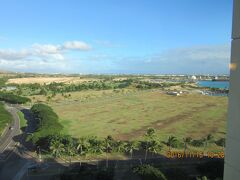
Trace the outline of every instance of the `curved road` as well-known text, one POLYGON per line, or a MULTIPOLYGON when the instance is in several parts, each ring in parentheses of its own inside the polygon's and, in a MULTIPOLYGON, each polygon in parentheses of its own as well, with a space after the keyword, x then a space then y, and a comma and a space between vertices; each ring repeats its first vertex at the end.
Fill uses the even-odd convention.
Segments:
POLYGON ((13 137, 21 134, 20 125, 20 121, 17 113, 17 109, 16 109, 13 107, 9 106, 5 104, 6 110, 12 115, 13 119, 13 121, 10 126, 8 126, 2 137, 0 139, 0 160, 4 160, 6 158, 7 154, 5 154, 5 151, 14 147, 16 142, 13 139, 13 137), (12 129, 9 128, 12 127, 12 129))
MULTIPOLYGON (((21 132, 20 127, 20 120, 17 113, 20 110, 27 110, 17 105, 13 105, 5 104, 6 109, 9 111, 13 118, 13 121, 10 126, 14 128, 11 130, 8 128, 0 139, 0 180, 21 180, 26 171, 29 165, 37 163, 36 162, 36 160, 22 143, 24 142, 24 138, 26 134, 21 132)), ((32 130, 32 127, 25 128, 28 132, 32 130)))

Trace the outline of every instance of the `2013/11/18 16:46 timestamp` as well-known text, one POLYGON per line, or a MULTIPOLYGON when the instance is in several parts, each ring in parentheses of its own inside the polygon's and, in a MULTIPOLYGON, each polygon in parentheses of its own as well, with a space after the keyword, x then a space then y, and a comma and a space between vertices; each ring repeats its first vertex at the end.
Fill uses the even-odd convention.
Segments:
POLYGON ((180 158, 178 159, 185 158, 205 158, 203 157, 212 158, 219 158, 223 159, 224 157, 224 153, 223 151, 217 152, 210 152, 210 151, 205 153, 202 151, 185 151, 187 152, 179 151, 168 151, 166 155, 168 159, 169 158, 180 158))

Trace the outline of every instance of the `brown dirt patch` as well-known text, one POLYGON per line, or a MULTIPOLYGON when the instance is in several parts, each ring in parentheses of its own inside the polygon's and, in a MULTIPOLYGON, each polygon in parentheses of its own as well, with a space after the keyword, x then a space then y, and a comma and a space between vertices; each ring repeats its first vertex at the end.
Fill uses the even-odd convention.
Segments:
POLYGON ((116 123, 121 119, 118 118, 114 118, 116 119, 113 119, 107 122, 110 123, 116 123))
POLYGON ((110 112, 106 110, 103 111, 101 111, 93 113, 86 114, 85 116, 81 116, 81 118, 88 118, 89 116, 93 116, 98 114, 110 112))
POLYGON ((187 118, 193 113, 197 111, 201 111, 210 108, 208 107, 212 107, 217 106, 214 104, 209 104, 199 107, 194 107, 189 111, 179 115, 161 120, 158 120, 150 124, 139 129, 129 133, 119 134, 117 135, 117 139, 123 140, 127 140, 141 136, 146 132, 147 128, 152 127, 156 129, 162 129, 168 127, 173 124, 180 121, 184 121, 187 118))

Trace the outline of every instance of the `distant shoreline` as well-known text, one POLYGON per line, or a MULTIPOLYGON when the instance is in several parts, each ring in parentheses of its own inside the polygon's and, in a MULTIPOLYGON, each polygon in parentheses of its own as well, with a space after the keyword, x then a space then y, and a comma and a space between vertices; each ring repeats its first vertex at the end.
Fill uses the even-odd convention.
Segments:
POLYGON ((199 81, 209 81, 209 82, 213 81, 214 83, 214 81, 219 82, 229 82, 229 79, 202 79, 200 80, 196 80, 199 81))
POLYGON ((229 79, 212 79, 212 81, 229 81, 229 79))

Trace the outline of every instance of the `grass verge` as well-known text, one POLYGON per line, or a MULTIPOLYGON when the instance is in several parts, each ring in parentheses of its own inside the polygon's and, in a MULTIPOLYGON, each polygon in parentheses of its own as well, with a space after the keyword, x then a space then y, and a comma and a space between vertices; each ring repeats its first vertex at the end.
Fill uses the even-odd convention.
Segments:
POLYGON ((24 114, 20 111, 17 112, 17 113, 19 117, 20 121, 20 127, 21 129, 26 127, 27 125, 27 121, 24 117, 24 114))
POLYGON ((10 113, 4 108, 4 104, 0 102, 0 136, 3 132, 5 127, 12 122, 12 117, 10 113))

